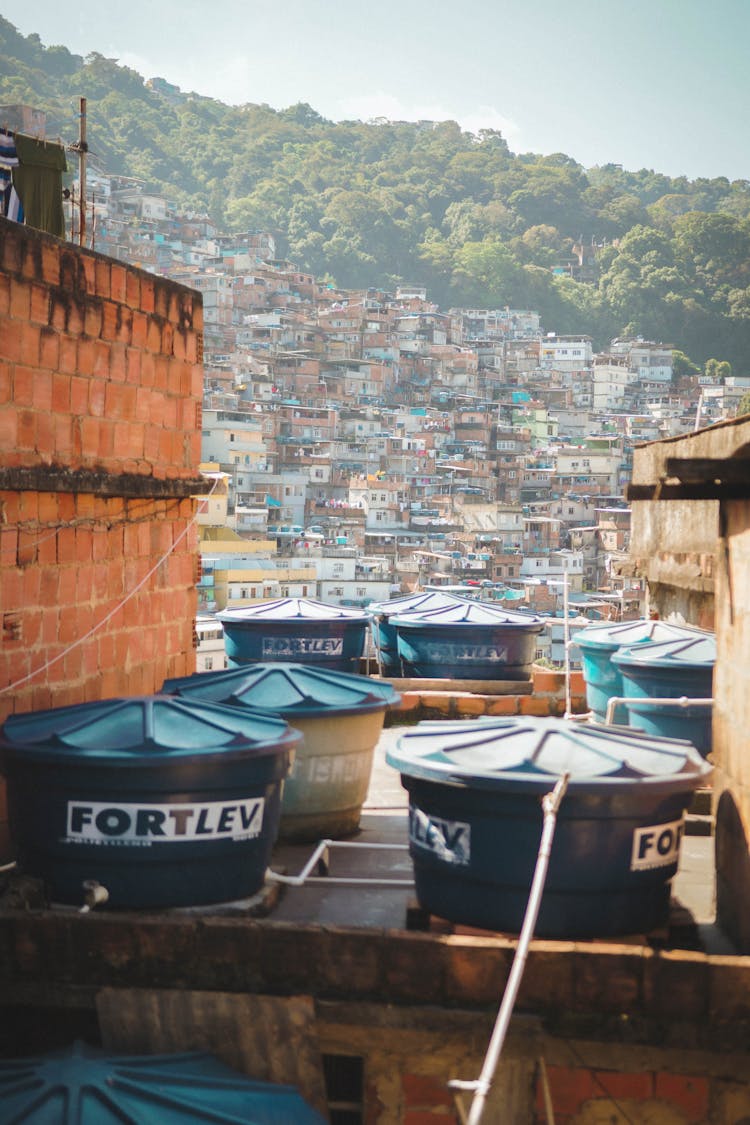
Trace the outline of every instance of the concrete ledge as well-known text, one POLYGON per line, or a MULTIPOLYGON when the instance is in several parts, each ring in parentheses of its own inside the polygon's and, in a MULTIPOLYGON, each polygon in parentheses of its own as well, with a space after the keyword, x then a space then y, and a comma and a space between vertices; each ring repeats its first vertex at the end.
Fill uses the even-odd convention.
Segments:
MULTIPOLYGON (((0 1007, 53 999, 57 1006, 77 1005, 103 987, 190 988, 280 995, 307 994, 322 1000, 365 1001, 404 1005, 432 1003, 438 994, 444 1007, 494 1009, 508 977, 516 942, 498 935, 466 936, 292 924, 212 916, 177 918, 164 915, 3 911, 0 920, 0 1007)), ((746 1049, 750 1024, 750 959, 600 942, 534 941, 531 946, 517 1008, 553 1020, 567 1016, 606 1022, 627 1020, 627 1035, 642 1042, 681 1042, 694 1047, 715 1048, 718 1033, 725 1049, 746 1049)))

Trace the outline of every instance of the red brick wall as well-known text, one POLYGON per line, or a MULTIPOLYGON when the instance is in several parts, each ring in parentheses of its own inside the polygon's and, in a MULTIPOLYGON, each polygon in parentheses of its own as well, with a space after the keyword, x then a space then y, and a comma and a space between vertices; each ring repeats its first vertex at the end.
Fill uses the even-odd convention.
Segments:
MULTIPOLYGON (((547 1076, 556 1125, 633 1120, 663 1121, 683 1125, 728 1121, 723 1115, 724 1093, 721 1082, 712 1082, 708 1077, 653 1071, 627 1072, 548 1066, 547 1076)), ((545 1125, 546 1120, 542 1082, 538 1079, 536 1090, 536 1112, 532 1125, 545 1125)), ((744 1100, 741 1095, 736 1107, 747 1108, 750 1091, 745 1087, 744 1100)), ((732 1083, 732 1095, 742 1094, 737 1084, 732 1083)))
POLYGON ((202 308, 200 295, 177 284, 4 220, 0 222, 0 467, 54 465, 116 473, 134 473, 158 479, 195 477, 200 457, 200 407, 202 395, 202 308))
POLYGON ((33 710, 120 695, 145 694, 157 691, 166 675, 190 673, 194 666, 192 639, 196 595, 194 585, 197 562, 195 533, 184 534, 194 512, 194 500, 128 500, 64 493, 0 492, 0 510, 4 522, 0 531, 0 690, 18 684, 13 690, 0 693, 0 718, 14 711, 33 710), (166 554, 165 560, 136 593, 124 601, 166 554), (168 553, 182 534, 177 550, 168 553), (48 670, 33 675, 51 661, 48 670))
MULTIPOLYGON (((0 218, 0 721, 9 713, 158 690, 165 677, 192 672, 197 546, 191 485, 199 475, 202 384, 202 308, 200 295, 179 285, 0 218)), ((0 780, 0 858, 6 848, 3 786, 0 780)))

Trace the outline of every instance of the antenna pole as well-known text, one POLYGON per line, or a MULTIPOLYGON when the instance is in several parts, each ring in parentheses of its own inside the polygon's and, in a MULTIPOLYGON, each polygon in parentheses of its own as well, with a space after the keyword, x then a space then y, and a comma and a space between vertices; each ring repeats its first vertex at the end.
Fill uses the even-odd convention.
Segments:
POLYGON ((79 245, 84 247, 86 234, 86 164, 88 147, 87 142, 87 129, 86 110, 87 100, 84 96, 79 98, 79 137, 78 144, 79 170, 79 245))

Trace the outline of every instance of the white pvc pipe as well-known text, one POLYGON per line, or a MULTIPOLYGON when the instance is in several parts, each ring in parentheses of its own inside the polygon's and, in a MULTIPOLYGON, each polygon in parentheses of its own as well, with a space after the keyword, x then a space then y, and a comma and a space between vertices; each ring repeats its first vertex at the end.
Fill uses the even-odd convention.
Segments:
POLYGON ((292 876, 281 874, 269 868, 266 872, 266 880, 297 887, 310 883, 371 886, 388 886, 409 887, 414 885, 414 879, 399 879, 331 876, 327 874, 316 876, 310 874, 317 864, 323 864, 327 872, 328 865, 327 854, 330 847, 382 850, 408 851, 408 844, 371 843, 355 841, 344 841, 324 839, 319 842, 305 865, 298 875, 292 876))
POLYGON ((658 697, 640 696, 638 697, 612 697, 608 700, 605 721, 607 725, 613 724, 615 708, 620 704, 636 704, 660 706, 676 706, 682 708, 693 706, 712 706, 714 702, 713 698, 666 697, 662 698, 658 697))
POLYGON ((563 587, 564 603, 563 607, 564 619, 564 656, 565 698, 566 705, 565 710, 565 718, 570 717, 572 708, 571 701, 571 683, 570 650, 571 642, 570 638, 569 615, 568 578, 568 570, 566 565, 564 572, 564 583, 563 587))

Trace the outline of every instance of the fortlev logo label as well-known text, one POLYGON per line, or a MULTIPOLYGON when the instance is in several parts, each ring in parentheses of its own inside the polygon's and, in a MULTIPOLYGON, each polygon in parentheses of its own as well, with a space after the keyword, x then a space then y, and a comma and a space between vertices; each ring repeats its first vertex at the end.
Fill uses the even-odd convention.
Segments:
POLYGON ((682 837, 684 821, 680 820, 634 830, 630 867, 631 871, 646 870, 678 863, 681 838, 682 837))
POLYGON ((264 637, 262 643, 262 656, 267 657, 292 657, 306 655, 340 656, 343 652, 343 638, 297 637, 264 637))
POLYGON ((477 662, 482 661, 490 663, 506 662, 508 657, 507 647, 479 644, 456 644, 442 642, 438 645, 426 645, 430 661, 437 663, 446 663, 477 662))
POLYGON ((469 823, 452 821, 428 815, 421 810, 410 805, 409 814, 409 836, 412 843, 433 852, 444 862, 460 865, 469 865, 471 858, 471 828, 469 823))
POLYGON ((68 801, 66 840, 78 843, 148 845, 154 843, 175 843, 214 839, 244 840, 256 837, 261 833, 265 799, 254 797, 227 802, 210 802, 194 804, 142 804, 68 801))

